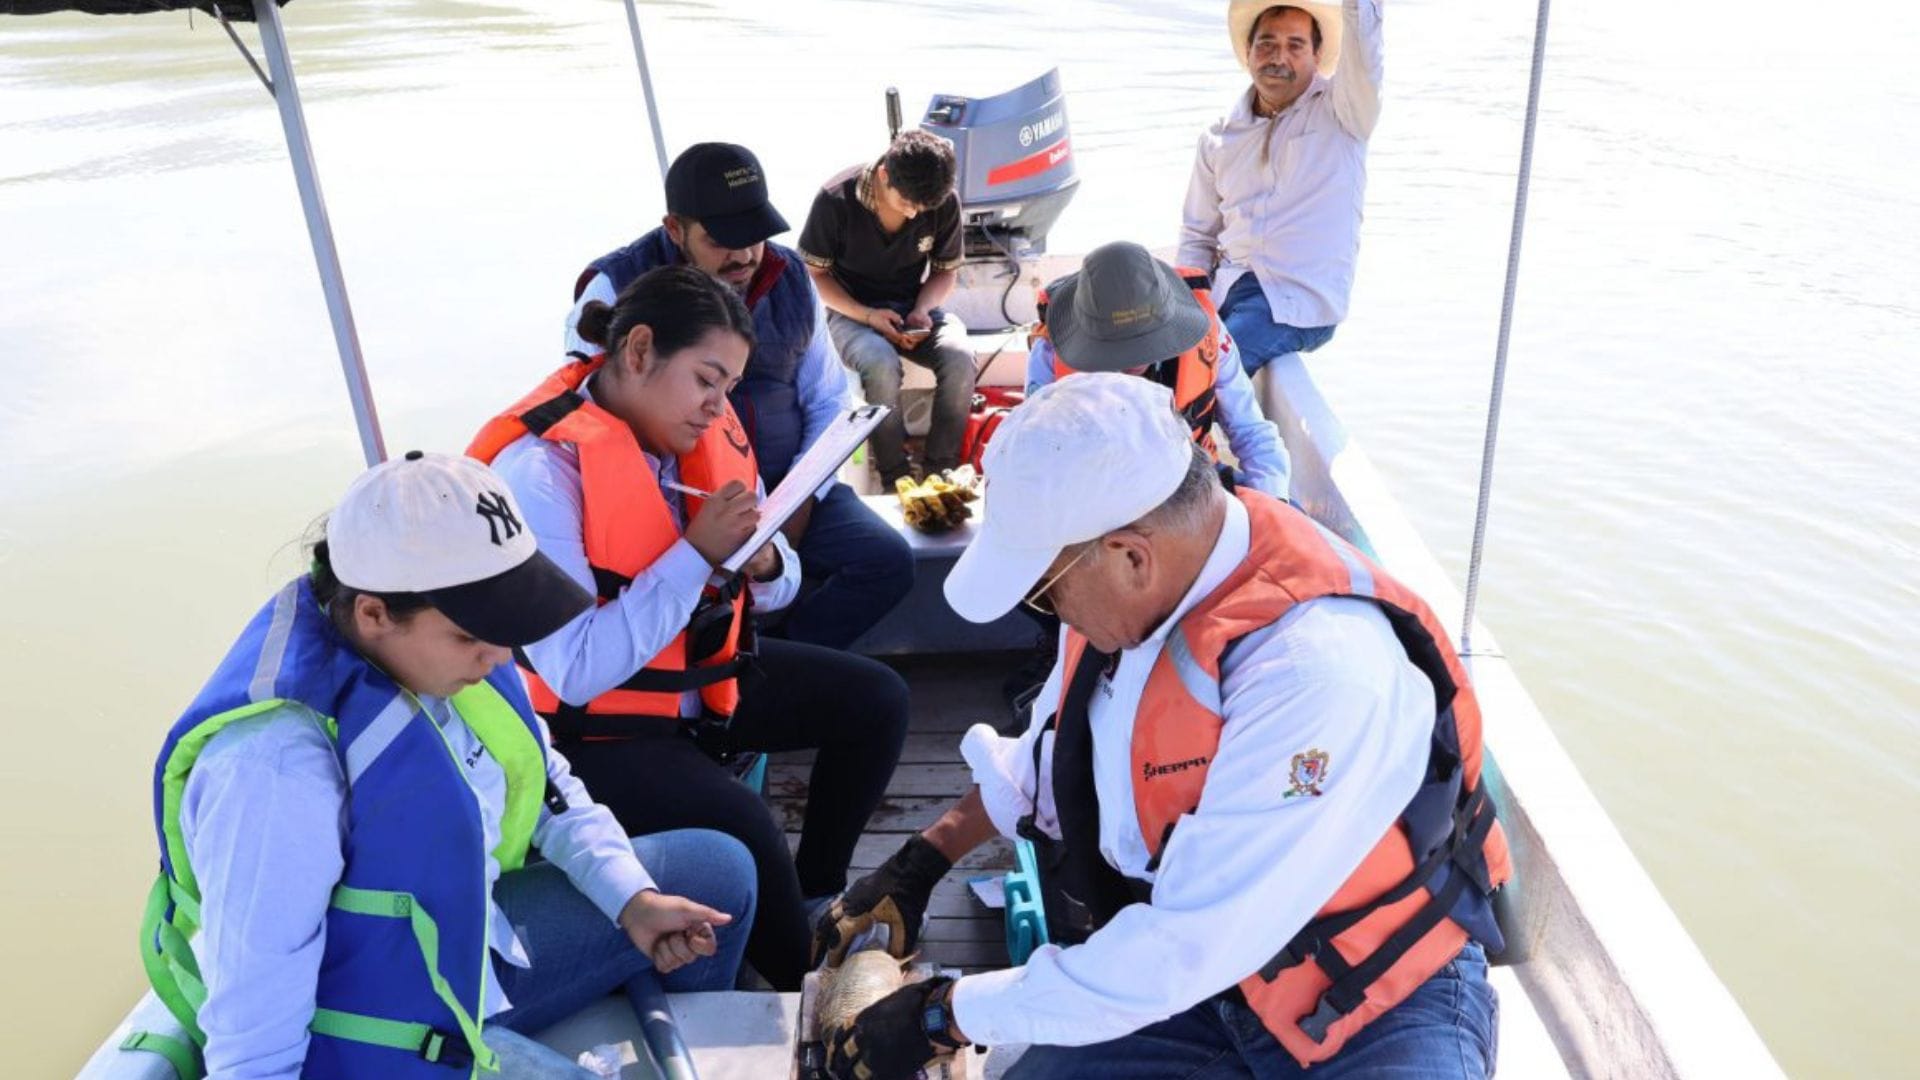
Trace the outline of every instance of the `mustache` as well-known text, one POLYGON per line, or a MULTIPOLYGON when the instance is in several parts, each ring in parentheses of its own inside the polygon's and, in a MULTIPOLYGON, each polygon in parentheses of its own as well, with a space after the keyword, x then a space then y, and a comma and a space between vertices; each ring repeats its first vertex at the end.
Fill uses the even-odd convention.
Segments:
POLYGON ((1295 79, 1295 73, 1291 67, 1283 65, 1270 64, 1262 66, 1257 73, 1266 77, 1275 77, 1287 80, 1295 79))
POLYGON ((724 274, 751 269, 758 265, 757 261, 739 263, 731 262, 722 265, 719 272, 724 274))

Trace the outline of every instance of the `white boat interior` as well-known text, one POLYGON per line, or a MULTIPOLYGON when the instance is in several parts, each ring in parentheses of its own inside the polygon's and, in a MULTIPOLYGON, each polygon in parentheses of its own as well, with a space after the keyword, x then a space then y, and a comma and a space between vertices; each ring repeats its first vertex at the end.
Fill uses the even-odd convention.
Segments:
MULTIPOLYGON (((1513 840, 1518 868, 1507 911, 1510 963, 1493 968, 1500 995, 1500 1067, 1505 1076, 1762 1077, 1783 1075, 1750 1024, 1639 865, 1505 660, 1491 631, 1478 625, 1469 664, 1482 701, 1500 811, 1513 840)), ((914 694, 908 745, 887 795, 856 852, 855 869, 877 866, 905 837, 932 821, 970 782, 957 752, 958 734, 974 722, 1000 723, 1006 713, 999 684, 1034 634, 1022 616, 977 628, 946 611, 938 586, 975 524, 935 538, 903 528, 921 558, 915 594, 860 645, 900 666, 914 694)), ((740 991, 663 996, 664 1022, 644 1028, 624 1001, 612 998, 543 1034, 542 1041, 572 1056, 605 1046, 618 1047, 624 1078, 762 1078, 788 1075, 799 995, 740 991)), ((1448 619, 1458 619, 1460 596, 1296 357, 1260 379, 1263 407, 1282 429, 1293 458, 1294 497, 1324 523, 1365 546, 1448 619)), ((1003 872, 1012 865, 1011 847, 1002 841, 964 858, 934 895, 923 958, 963 972, 1007 965, 1002 915, 975 898, 967 879, 1003 872)), ((149 993, 102 1044, 79 1075, 90 1080, 168 1080, 172 1070, 160 1056, 119 1048, 135 1029, 179 1033, 172 1018, 149 993)), ((805 756, 775 755, 766 784, 769 801, 792 825, 805 794, 805 756)), ((977 1062, 982 1076, 998 1076, 1022 1048, 1000 1046, 977 1062)), ((991 361, 994 382, 1013 356, 1024 366, 1024 341, 991 361)), ((898 500, 870 494, 871 504, 898 523, 898 500)), ((982 359, 992 356, 1001 335, 982 335, 982 359)))

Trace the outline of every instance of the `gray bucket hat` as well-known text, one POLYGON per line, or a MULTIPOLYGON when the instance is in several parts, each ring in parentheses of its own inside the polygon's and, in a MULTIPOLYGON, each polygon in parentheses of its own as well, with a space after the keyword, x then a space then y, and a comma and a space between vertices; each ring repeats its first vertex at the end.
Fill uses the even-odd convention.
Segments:
POLYGON ((1058 280, 1048 287, 1047 331, 1062 362, 1075 370, 1089 372, 1118 372, 1171 359, 1200 344, 1210 328, 1210 318, 1178 272, 1135 242, 1114 242, 1095 249, 1085 256, 1081 269, 1058 280))

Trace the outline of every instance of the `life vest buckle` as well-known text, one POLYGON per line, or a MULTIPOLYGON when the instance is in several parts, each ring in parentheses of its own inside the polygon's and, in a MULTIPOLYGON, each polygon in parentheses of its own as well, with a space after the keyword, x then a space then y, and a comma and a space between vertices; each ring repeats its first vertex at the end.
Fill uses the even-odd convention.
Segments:
POLYGON ((1347 1015, 1332 1003, 1327 995, 1321 995, 1314 1012, 1299 1019, 1298 1026, 1316 1044, 1324 1042, 1330 1025, 1347 1015))
POLYGON ((430 1028, 419 1049, 419 1056, 429 1063, 464 1069, 471 1069, 475 1061, 474 1055, 462 1036, 430 1028))
POLYGON ((703 706, 700 716, 686 720, 688 732, 698 747, 716 762, 724 766, 730 764, 738 752, 731 734, 731 716, 723 715, 703 706))

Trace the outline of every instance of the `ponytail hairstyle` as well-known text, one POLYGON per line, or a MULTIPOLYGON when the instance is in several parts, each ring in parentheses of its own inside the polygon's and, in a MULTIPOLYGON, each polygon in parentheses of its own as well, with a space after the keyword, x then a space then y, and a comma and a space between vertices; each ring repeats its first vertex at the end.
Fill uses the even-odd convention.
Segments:
POLYGON ((750 316, 739 295, 709 275, 691 266, 677 265, 653 269, 629 284, 612 306, 598 300, 586 303, 576 326, 579 336, 610 354, 622 347, 633 329, 644 324, 652 330, 654 353, 664 358, 690 346, 715 329, 729 331, 744 339, 751 350, 755 340, 750 316))
POLYGON ((310 545, 309 585, 314 596, 326 612, 335 631, 350 643, 356 640, 353 630, 355 602, 361 594, 372 596, 383 601, 391 618, 398 623, 404 623, 420 612, 432 606, 424 595, 414 592, 376 592, 356 589, 339 581, 332 569, 328 542, 324 537, 324 522, 321 527, 321 538, 310 545))

